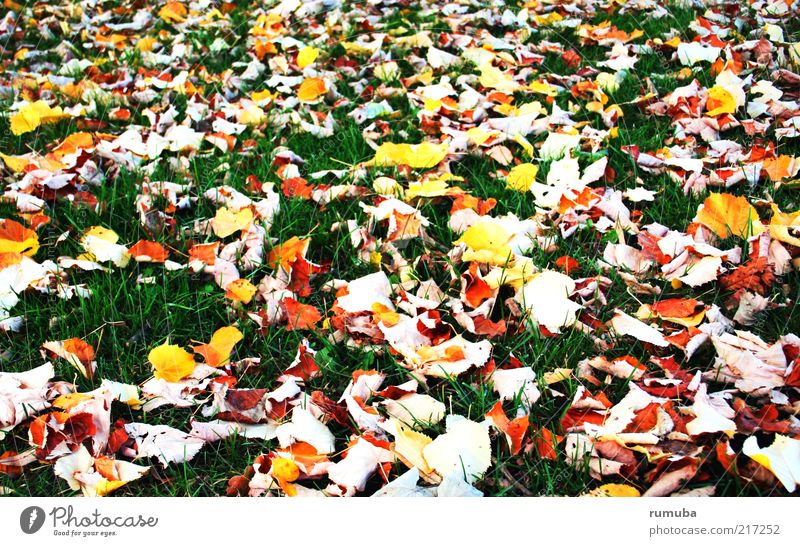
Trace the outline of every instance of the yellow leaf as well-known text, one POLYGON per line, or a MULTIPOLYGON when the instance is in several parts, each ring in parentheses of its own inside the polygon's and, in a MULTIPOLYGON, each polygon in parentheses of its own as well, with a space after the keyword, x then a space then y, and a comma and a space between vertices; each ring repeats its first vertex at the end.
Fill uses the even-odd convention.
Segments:
POLYGON ((297 96, 300 101, 307 102, 312 102, 316 100, 327 92, 327 87, 325 81, 320 78, 306 78, 299 87, 297 96))
POLYGON ((33 103, 29 103, 24 106, 15 114, 10 118, 11 130, 14 135, 20 135, 34 130, 42 124, 53 123, 65 117, 70 117, 59 107, 51 108, 45 101, 40 100, 33 103))
POLYGON ((84 239, 89 236, 93 236, 113 244, 117 243, 119 240, 119 235, 112 230, 101 226, 92 226, 85 231, 84 235, 84 239))
POLYGON ((487 132, 478 127, 470 128, 466 133, 467 137, 478 146, 482 145, 490 138, 498 134, 498 131, 493 131, 487 132))
POLYGON ((708 116, 717 116, 723 114, 734 114, 737 108, 735 97, 723 87, 719 86, 715 86, 708 90, 708 97, 706 107, 708 116))
POLYGON ((251 95, 252 100, 260 105, 263 102, 269 102, 275 99, 277 93, 274 94, 267 89, 256 92, 253 92, 251 95))
POLYGON ((188 376, 194 371, 195 363, 193 356, 178 345, 173 345, 165 343, 151 350, 148 356, 148 358, 154 369, 154 377, 170 382, 176 382, 188 376))
POLYGON ((430 178, 422 182, 415 182, 410 184, 408 189, 405 194, 406 201, 409 201, 418 197, 437 197, 447 195, 450 189, 446 180, 430 178))
POLYGON ((430 474, 432 470, 426 461, 423 454, 423 449, 432 442, 431 438, 423 434, 413 430, 397 420, 393 420, 396 430, 395 441, 393 449, 398 458, 411 468, 416 467, 421 472, 425 474, 430 474))
POLYGON ((320 51, 316 48, 312 47, 305 47, 299 51, 297 58, 297 62, 298 66, 302 69, 311 64, 316 60, 319 55, 320 51))
POLYGON ((7 168, 11 170, 15 173, 21 173, 30 162, 29 160, 22 156, 12 156, 0 153, 0 158, 2 158, 7 168))
POLYGON ((544 81, 535 81, 530 83, 528 87, 531 92, 543 94, 550 97, 554 97, 558 95, 558 89, 544 81))
POLYGON ((155 46, 158 42, 155 38, 147 36, 140 38, 136 44, 137 49, 142 52, 148 52, 153 50, 155 46))
POLYGON ((5 253, 14 253, 23 254, 30 257, 34 256, 39 248, 39 240, 36 232, 11 219, 0 219, 0 254, 5 253))
POLYGON ((239 329, 233 326, 221 327, 214 333, 209 344, 200 345, 194 348, 195 352, 203 355, 206 361, 210 366, 217 367, 221 366, 227 363, 235 345, 243 339, 243 335, 239 329))
POLYGON ((419 144, 405 144, 383 143, 378 149, 372 162, 373 165, 382 166, 400 166, 404 165, 416 169, 428 169, 434 167, 444 159, 448 152, 448 148, 447 144, 437 144, 427 141, 419 144))
POLYGON ((743 445, 742 452, 774 474, 790 494, 794 492, 800 482, 800 440, 776 433, 773 441, 768 447, 760 447, 759 442, 756 436, 749 436, 743 445))
POLYGON ((82 402, 92 399, 91 394, 77 393, 69 393, 61 395, 53 401, 52 405, 55 407, 64 411, 69 411, 82 402))
POLYGON ((506 178, 506 188, 521 192, 527 192, 532 184, 535 180, 539 169, 538 166, 530 163, 523 163, 512 168, 506 178))
POLYGON ((743 238, 747 238, 762 233, 765 229, 759 218, 758 214, 754 207, 748 202, 746 198, 725 193, 712 193, 704 202, 698 212, 696 220, 710 229, 720 238, 725 239, 731 235, 743 238))
POLYGON ((620 484, 610 484, 604 484, 583 496, 598 497, 640 497, 639 491, 630 485, 620 484))
POLYGON ((520 133, 516 133, 514 136, 514 140, 522 147, 527 155, 532 158, 534 155, 534 149, 531 143, 520 133))
POLYGON ((247 208, 242 209, 237 212, 232 211, 226 207, 218 209, 214 219, 211 222, 212 228, 216 236, 220 238, 224 238, 238 231, 247 229, 253 220, 253 213, 251 209, 247 208))
POLYGON ((800 247, 800 238, 791 234, 790 229, 796 233, 800 233, 800 211, 792 213, 785 213, 781 212, 777 205, 773 204, 772 207, 773 215, 770 222, 769 229, 771 237, 782 242, 790 244, 794 246, 800 247))
POLYGON ((282 457, 277 457, 272 460, 271 467, 271 475, 288 496, 296 496, 296 489, 292 482, 296 481, 300 475, 300 470, 296 463, 290 459, 282 457))
POLYGON ((480 68, 481 74, 479 80, 482 87, 496 89, 502 92, 511 94, 520 89, 521 85, 513 80, 511 76, 489 63, 485 63, 480 68))
POLYGON ((185 21, 188 11, 186 7, 181 2, 175 1, 170 1, 159 10, 158 15, 165 21, 169 23, 179 23, 185 21))
POLYGON ((237 279, 228 285, 225 296, 230 299, 236 301, 240 301, 246 305, 250 302, 257 291, 256 287, 246 279, 237 279))
POLYGON ((508 243, 512 237, 505 229, 495 222, 484 220, 468 229, 454 244, 464 243, 467 247, 462 257, 463 261, 476 261, 496 265, 503 265, 507 263, 511 254, 511 249, 508 243))
POLYGON ((438 100, 432 99, 425 99, 423 107, 426 111, 430 112, 434 112, 438 110, 442 106, 442 102, 438 100))
POLYGON ((96 485, 96 494, 101 497, 106 496, 110 493, 123 486, 129 482, 118 480, 112 480, 110 481, 105 478, 100 478, 96 485))

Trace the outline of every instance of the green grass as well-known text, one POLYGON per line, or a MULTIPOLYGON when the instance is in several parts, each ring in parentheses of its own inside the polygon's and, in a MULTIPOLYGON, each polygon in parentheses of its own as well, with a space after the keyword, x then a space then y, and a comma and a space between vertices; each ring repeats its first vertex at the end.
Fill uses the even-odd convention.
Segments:
MULTIPOLYGON (((23 371, 43 363, 38 349, 44 341, 80 337, 96 347, 98 367, 95 381, 83 379, 64 361, 56 361, 57 377, 76 381, 81 390, 95 388, 103 377, 138 384, 152 376, 147 351, 166 340, 186 346, 192 341, 206 342, 220 326, 236 324, 246 336, 233 357, 261 356, 259 372, 240 377, 239 387, 272 388, 276 376, 291 363, 301 338, 309 337, 323 372, 306 386, 307 393, 318 389, 337 399, 356 369, 377 369, 387 375, 386 386, 408 380, 408 373, 391 354, 357 350, 330 343, 323 332, 288 332, 283 328, 270 328, 263 336, 243 314, 230 312, 222 293, 207 276, 132 262, 126 269, 73 273, 73 283, 84 283, 93 290, 91 298, 66 301, 26 290, 15 312, 26 317, 21 333, 0 334, 0 370, 23 371), (136 284, 139 276, 156 278, 154 284, 136 284)), ((189 173, 175 172, 163 161, 151 180, 194 181, 195 195, 224 182, 242 191, 250 174, 265 182, 279 182, 268 160, 274 147, 284 145, 307 160, 303 173, 352 165, 373 156, 360 130, 341 110, 334 113, 341 125, 334 138, 324 139, 283 131, 253 136, 259 143, 253 155, 205 153, 192 158, 189 173)), ((314 279, 314 293, 303 301, 327 311, 335 296, 318 288, 331 279, 353 279, 374 271, 373 267, 357 260, 346 233, 328 231, 333 222, 366 219, 356 200, 338 200, 321 209, 312 201, 281 198, 281 210, 268 235, 278 243, 295 236, 311 236, 309 259, 317 263, 331 262, 331 270, 314 279)), ((638 145, 643 152, 659 149, 672 134, 670 119, 646 115, 626 104, 617 136, 605 151, 616 174, 613 189, 633 188, 638 177, 659 194, 656 202, 642 206, 643 223, 656 222, 684 231, 706 195, 687 195, 667 177, 642 173, 621 146, 638 145)), ((52 222, 39 233, 42 244, 37 260, 80 254, 79 236, 88 226, 101 225, 114 229, 126 245, 150 236, 140 225, 133 205, 143 173, 123 172, 91 190, 104 205, 99 212, 52 201, 52 222), (63 232, 70 231, 66 242, 54 244, 63 232)), ((240 473, 258 456, 277 444, 234 437, 206 446, 192 462, 153 469, 148 476, 118 491, 117 495, 189 496, 225 494, 228 479, 240 473)), ((585 468, 569 466, 562 458, 554 462, 527 455, 509 456, 502 439, 492 442, 493 467, 476 485, 488 495, 577 495, 597 485, 585 468)), ((512 355, 536 370, 538 377, 558 367, 574 367, 580 360, 598 353, 590 338, 574 330, 557 337, 545 337, 535 328, 520 334, 507 334, 494 339, 494 359, 500 364, 512 355)), ((492 177, 498 166, 483 158, 468 158, 454 165, 454 173, 467 179, 462 185, 478 197, 498 199, 493 215, 512 213, 524 219, 536 213, 531 196, 507 190, 503 181, 492 177)), ((430 381, 426 392, 446 403, 449 412, 480 420, 497 400, 489 385, 451 378, 430 381)), ((596 262, 608 241, 617 242, 615 233, 603 235, 584 228, 567 240, 559 240, 556 254, 534 249, 531 256, 540 267, 554 267, 557 257, 568 254, 581 264, 580 277, 601 274, 596 262)), ((650 80, 662 96, 683 83, 674 77, 679 67, 656 54, 644 54, 619 91, 611 94, 611 102, 626 103, 642 93, 650 80)), ((783 279, 789 294, 776 287, 771 298, 788 304, 762 316, 753 331, 768 340, 799 330, 800 316, 797 272, 783 279)), ((646 13, 598 14, 593 23, 609 21, 625 30, 643 29, 646 39, 662 36, 674 27, 684 37, 697 12, 672 6, 666 20, 648 18, 646 13)), ((242 43, 248 29, 247 2, 238 1, 230 34, 214 31, 189 36, 194 43, 208 45, 219 35, 235 48, 201 61, 211 73, 219 73, 245 56, 242 43)), ((73 122, 50 125, 22 137, 11 136, 5 119, 0 122, 0 151, 11 154, 35 150, 46 152, 51 144, 77 130, 73 122)), ((22 479, 13 480, 0 473, 0 485, 26 496, 75 494, 44 465, 31 465, 22 479)), ((579 383, 572 380, 561 383, 562 397, 545 394, 531 409, 530 421, 536 427, 556 429, 579 383)), ((167 425, 186 430, 195 409, 161 408, 149 415, 115 404, 112 417, 167 425)), ((431 223, 430 235, 447 250, 456 238, 447 226, 450 200, 429 200, 419 207, 431 223)), ((608 48, 579 45, 570 30, 543 29, 528 41, 546 37, 578 49, 585 67, 604 59, 608 48)), ((422 138, 409 102, 397 97, 391 103, 403 114, 392 123, 390 140, 416 142, 422 138)), ((450 263, 442 249, 415 242, 402 252, 409 260, 424 251, 432 258, 433 270, 418 265, 419 275, 443 281, 450 263)), ((424 29, 447 30, 435 16, 419 17, 407 12, 382 18, 387 29, 408 28, 408 34, 424 29)), ((786 210, 798 209, 797 189, 741 186, 731 190, 754 199, 770 195, 786 210)), ((615 308, 637 309, 637 302, 613 271, 614 288, 597 319, 609 320, 615 308)), ((760 495, 758 488, 721 472, 713 478, 721 495, 760 495)), ((662 297, 696 297, 708 303, 726 300, 718 285, 701 292, 666 285, 662 297)), ((201 198, 193 209, 175 215, 179 228, 189 227, 195 219, 212 216, 215 209, 201 198)), ((27 449, 27 427, 19 426, 0 443, 0 451, 27 449)), ((640 343, 622 344, 606 355, 632 355, 645 362, 650 354, 640 343)), ((558 55, 548 55, 539 73, 566 73, 568 69, 558 55)), ((171 245, 179 255, 186 252, 186 239, 157 233, 155 239, 171 245)), ((615 381, 605 392, 616 402, 627 392, 627 382, 615 381)), ((780 153, 800 155, 798 142, 788 139, 778 144, 780 153)), ((713 352, 703 351, 694 363, 702 368, 713 365, 713 352)), ((600 116, 583 112, 574 118, 602 128, 600 116)), ((18 218, 13 204, 0 203, 0 218, 18 218)), ((55 47, 63 36, 40 40, 39 48, 55 47)), ((333 422, 330 427, 342 442, 348 431, 333 422)), ((573 98, 564 93, 556 99, 564 109, 573 98)), ((257 281, 269 270, 260 268, 247 275, 257 281)), ((339 91, 354 102, 358 98, 344 86, 339 91)), ((371 479, 368 492, 381 486, 379 477, 371 479)), ((409 63, 401 63, 406 77, 414 71, 409 63)), ((505 411, 512 415, 517 405, 508 403, 505 411)), ((110 122, 109 133, 124 126, 110 122)), ((748 143, 745 136, 724 136, 748 143)), ((136 67, 138 56, 127 59, 136 67)), ((443 423, 433 429, 443 433, 443 423)), ((371 184, 372 172, 363 184, 371 184)))

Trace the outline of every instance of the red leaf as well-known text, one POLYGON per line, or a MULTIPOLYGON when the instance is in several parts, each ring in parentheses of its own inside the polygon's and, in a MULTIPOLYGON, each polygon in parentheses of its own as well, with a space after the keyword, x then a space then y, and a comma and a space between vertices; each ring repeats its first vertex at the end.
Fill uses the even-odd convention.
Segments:
POLYGON ((315 325, 322 317, 319 311, 313 306, 301 303, 292 298, 284 298, 281 302, 281 307, 287 313, 288 321, 286 327, 288 331, 307 329, 314 329, 315 325))

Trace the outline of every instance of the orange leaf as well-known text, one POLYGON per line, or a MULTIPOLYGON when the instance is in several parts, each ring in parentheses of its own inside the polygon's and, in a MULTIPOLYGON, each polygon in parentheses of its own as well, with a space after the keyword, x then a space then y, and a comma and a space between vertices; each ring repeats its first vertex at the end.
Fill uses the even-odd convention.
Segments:
POLYGON ((528 415, 521 416, 513 420, 509 420, 502 407, 502 402, 498 401, 486 415, 489 418, 493 421, 494 425, 506 435, 510 445, 511 452, 514 456, 520 451, 524 436, 529 426, 529 420, 528 415))
POLYGON ((314 329, 314 325, 321 319, 321 314, 314 306, 303 304, 292 298, 285 298, 281 300, 281 306, 288 316, 287 331, 307 329, 314 329))
POLYGON ((313 186, 309 185, 305 179, 301 177, 292 177, 294 178, 289 178, 283 181, 281 185, 281 189, 284 196, 288 198, 296 197, 304 199, 310 199, 312 195, 313 186))
POLYGON ((94 143, 91 133, 83 132, 77 132, 70 135, 61 142, 52 152, 56 157, 60 158, 66 155, 75 153, 80 149, 85 149, 93 147, 94 143))
POLYGON ((761 233, 765 230, 754 207, 748 202, 746 198, 725 193, 712 193, 704 202, 698 212, 696 220, 713 231, 718 237, 725 239, 732 235, 742 238, 747 238, 761 233))
POLYGON ((465 297, 467 301, 473 308, 478 307, 481 303, 492 295, 492 289, 479 275, 478 266, 478 262, 471 262, 469 272, 464 274, 462 277, 466 285, 465 292, 465 297))
POLYGON ((661 317, 678 318, 685 318, 694 315, 696 309, 700 303, 694 299, 668 298, 655 303, 651 307, 654 313, 661 317))
POLYGON ((168 256, 168 251, 159 243, 151 241, 140 240, 130 248, 128 252, 137 262, 164 262, 168 256))
POLYGON ((266 262, 271 268, 277 268, 278 264, 287 271, 291 271, 292 265, 298 258, 304 255, 311 239, 301 239, 294 235, 293 237, 281 244, 271 249, 267 257, 266 262))
POLYGON ((199 261, 206 265, 214 265, 216 258, 216 252, 220 242, 212 242, 214 243, 198 244, 193 245, 189 250, 189 254, 190 260, 194 260, 199 261))
POLYGON ((787 155, 781 155, 773 159, 765 159, 763 163, 763 168, 767 173, 772 181, 779 181, 785 178, 795 175, 800 167, 800 164, 795 157, 787 155))
POLYGON ((560 256, 556 261, 556 266, 568 274, 572 271, 579 269, 579 262, 569 256, 560 256))
POLYGON ((159 10, 158 15, 165 21, 170 23, 183 22, 188 14, 188 10, 181 2, 175 1, 170 1, 159 10))
POLYGON ((215 367, 219 367, 227 363, 235 345, 243 339, 243 335, 239 329, 233 326, 226 326, 215 331, 209 343, 194 347, 194 352, 202 355, 208 365, 215 367))
POLYGON ((0 220, 0 253, 18 253, 30 256, 35 255, 39 248, 39 242, 38 235, 32 230, 25 227, 18 222, 8 219, 0 220))
POLYGON ((327 92, 325 81, 319 78, 306 78, 299 87, 298 92, 298 99, 304 102, 312 102, 318 99, 319 97, 327 92))

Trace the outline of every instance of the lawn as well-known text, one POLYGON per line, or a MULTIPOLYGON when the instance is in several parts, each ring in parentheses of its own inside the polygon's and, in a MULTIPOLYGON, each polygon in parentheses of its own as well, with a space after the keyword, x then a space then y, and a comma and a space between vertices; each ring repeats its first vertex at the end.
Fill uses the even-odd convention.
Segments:
POLYGON ((118 496, 369 495, 416 468, 415 494, 434 494, 441 483, 486 496, 687 494, 727 496, 790 495, 800 477, 800 355, 798 170, 800 166, 800 21, 797 2, 691 3, 661 5, 647 0, 564 3, 331 2, 311 3, 102 1, 94 9, 77 2, 23 4, 8 0, 0 29, 0 150, 3 154, 0 245, 0 430, 0 492, 20 496, 114 495, 118 496), (49 363, 53 373, 37 384, 15 375, 49 363), (709 59, 680 59, 695 46, 709 59), (380 295, 383 278, 392 292, 380 295))

